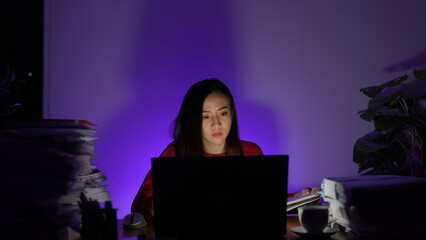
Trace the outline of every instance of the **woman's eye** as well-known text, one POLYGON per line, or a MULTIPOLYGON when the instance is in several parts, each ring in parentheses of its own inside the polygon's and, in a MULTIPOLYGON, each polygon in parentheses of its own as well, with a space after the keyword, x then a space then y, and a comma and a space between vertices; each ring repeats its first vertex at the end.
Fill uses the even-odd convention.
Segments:
POLYGON ((209 116, 202 116, 203 121, 204 120, 209 118, 209 116))
POLYGON ((222 116, 225 116, 229 113, 227 112, 223 112, 218 115, 222 116))

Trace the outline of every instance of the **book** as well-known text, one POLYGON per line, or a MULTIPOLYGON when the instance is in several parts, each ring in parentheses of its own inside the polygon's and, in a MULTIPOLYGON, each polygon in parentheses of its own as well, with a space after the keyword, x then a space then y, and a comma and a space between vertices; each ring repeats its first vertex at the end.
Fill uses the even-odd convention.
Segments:
POLYGON ((0 129, 10 129, 31 128, 90 128, 97 125, 86 120, 66 119, 5 119, 0 122, 0 129))
POLYGON ((107 178, 104 172, 100 171, 93 161, 99 158, 94 152, 97 138, 91 136, 96 132, 95 125, 86 120, 62 119, 46 119, 14 120, 0 120, 0 187, 8 195, 1 200, 3 206, 7 206, 2 213, 0 220, 2 224, 1 232, 7 236, 8 232, 15 234, 23 226, 31 226, 29 230, 21 234, 21 239, 50 239, 53 234, 44 230, 55 231, 60 228, 69 227, 78 232, 81 227, 81 218, 79 204, 81 194, 85 193, 89 199, 102 203, 110 201, 110 195, 103 183, 107 178))
POLYGON ((407 201, 407 196, 410 196, 412 201, 418 199, 413 197, 419 195, 417 196, 421 197, 426 195, 423 191, 418 191, 418 189, 424 189, 426 186, 426 178, 419 178, 407 176, 387 175, 363 175, 359 176, 340 177, 328 178, 324 178, 322 184, 322 188, 324 192, 324 200, 332 199, 341 202, 345 207, 356 206, 369 207, 373 203, 389 204, 388 200, 392 200, 394 202, 403 202, 407 201))
POLYGON ((32 136, 50 136, 59 138, 63 138, 68 139, 66 138, 85 137, 89 137, 93 135, 96 131, 95 129, 83 128, 19 128, 17 129, 13 129, 3 130, 6 131, 12 132, 19 135, 32 136))
POLYGON ((426 219, 421 214, 426 212, 426 192, 422 190, 426 188, 426 178, 420 178, 408 176, 386 175, 363 175, 359 176, 337 177, 324 178, 321 187, 324 191, 323 200, 329 203, 330 215, 331 221, 344 228, 349 234, 351 239, 372 239, 376 240, 384 239, 388 240, 395 239, 420 239, 415 236, 426 236, 426 219))
POLYGON ((296 208, 304 205, 310 203, 314 202, 318 200, 322 197, 322 192, 318 191, 316 191, 310 194, 299 195, 291 197, 287 199, 287 212, 292 210, 296 208))

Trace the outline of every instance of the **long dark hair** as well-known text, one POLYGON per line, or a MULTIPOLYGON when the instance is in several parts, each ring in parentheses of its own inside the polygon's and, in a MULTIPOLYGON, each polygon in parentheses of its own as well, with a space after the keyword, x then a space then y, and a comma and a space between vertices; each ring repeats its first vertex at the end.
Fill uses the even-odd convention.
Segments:
POLYGON ((242 155, 241 146, 239 138, 236 108, 233 97, 227 86, 217 79, 206 79, 196 83, 189 89, 184 98, 177 117, 174 123, 173 137, 175 142, 176 156, 204 156, 204 151, 202 137, 202 112, 204 102, 207 96, 214 92, 219 92, 225 95, 229 99, 232 116, 232 123, 230 131, 226 141, 225 147, 226 155, 231 156, 242 155))

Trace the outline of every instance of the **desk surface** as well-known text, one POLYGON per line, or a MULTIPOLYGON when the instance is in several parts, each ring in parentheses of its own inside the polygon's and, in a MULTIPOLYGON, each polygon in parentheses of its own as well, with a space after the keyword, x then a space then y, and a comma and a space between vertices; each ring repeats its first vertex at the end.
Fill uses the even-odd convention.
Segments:
MULTIPOLYGON (((122 223, 122 219, 118 219, 117 221, 118 227, 118 239, 120 240, 124 239, 129 240, 137 240, 138 238, 137 236, 142 234, 146 236, 146 239, 153 239, 153 234, 154 232, 153 225, 149 225, 140 229, 136 230, 133 230, 123 229, 122 223)), ((287 229, 286 234, 284 239, 290 240, 293 239, 300 239, 297 235, 290 231, 291 228, 295 227, 300 226, 300 224, 297 216, 288 216, 287 219, 287 229)), ((344 232, 339 232, 335 234, 333 234, 330 238, 330 239, 341 240, 349 240, 349 239, 348 235, 344 232)))

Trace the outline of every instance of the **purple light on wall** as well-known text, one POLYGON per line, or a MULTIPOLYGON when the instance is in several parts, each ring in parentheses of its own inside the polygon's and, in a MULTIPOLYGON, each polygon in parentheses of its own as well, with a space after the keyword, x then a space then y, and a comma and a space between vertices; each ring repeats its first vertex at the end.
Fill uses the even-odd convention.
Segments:
POLYGON ((148 10, 139 21, 143 23, 135 34, 132 47, 133 51, 129 52, 127 69, 130 71, 123 77, 132 83, 136 97, 130 104, 124 107, 108 125, 102 127, 99 132, 99 139, 96 147, 102 154, 99 163, 108 176, 113 185, 109 188, 113 199, 113 203, 121 207, 119 216, 129 212, 131 202, 150 167, 150 158, 159 156, 167 145, 172 140, 169 136, 169 128, 177 114, 184 95, 191 85, 200 80, 207 78, 217 78, 223 81, 232 91, 236 100, 240 122, 240 130, 251 141, 265 139, 262 145, 267 146, 270 150, 277 146, 277 139, 274 133, 273 113, 268 112, 260 106, 252 105, 243 100, 241 89, 244 81, 235 71, 235 61, 238 61, 233 54, 234 45, 229 23, 232 16, 229 12, 225 2, 181 2, 169 1, 166 6, 163 2, 151 1, 144 7, 148 10), (266 126, 261 132, 255 130, 249 121, 266 126))
POLYGON ((113 206, 119 208, 118 218, 130 212, 130 205, 150 166, 150 158, 159 156, 170 141, 169 128, 177 113, 185 93, 194 82, 207 78, 218 78, 228 85, 234 96, 237 107, 241 138, 258 143, 265 154, 290 154, 289 192, 297 191, 306 186, 319 185, 323 177, 356 174, 356 165, 352 163, 352 148, 357 138, 368 132, 372 126, 358 118, 356 112, 366 106, 367 100, 359 92, 359 88, 382 83, 399 75, 381 71, 386 67, 424 52, 426 15, 421 13, 425 1, 404 1, 390 0, 385 3, 368 1, 346 2, 331 0, 326 4, 315 1, 272 1, 268 2, 241 0, 200 1, 196 0, 168 1, 159 0, 147 1, 134 0, 118 1, 47 0, 49 12, 46 29, 50 29, 48 48, 49 86, 46 117, 86 119, 98 124, 96 152, 100 157, 96 162, 109 178, 113 206))

